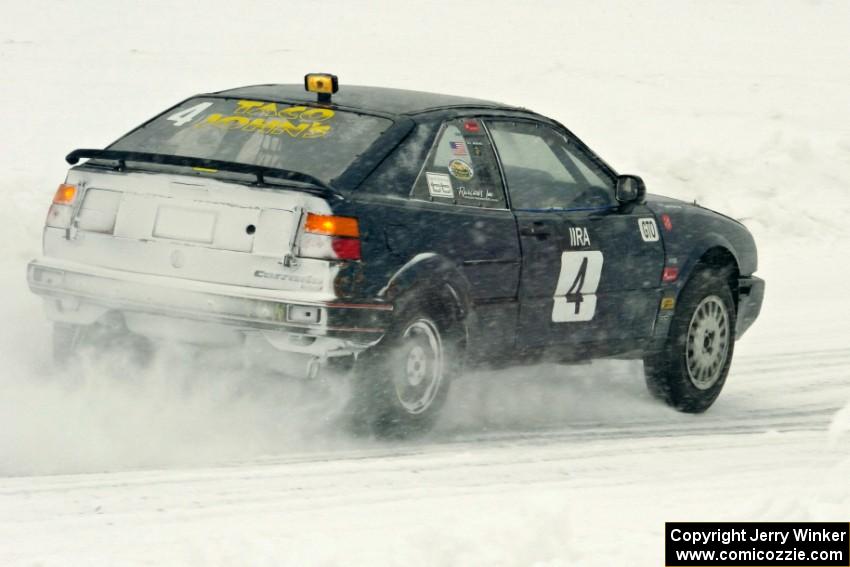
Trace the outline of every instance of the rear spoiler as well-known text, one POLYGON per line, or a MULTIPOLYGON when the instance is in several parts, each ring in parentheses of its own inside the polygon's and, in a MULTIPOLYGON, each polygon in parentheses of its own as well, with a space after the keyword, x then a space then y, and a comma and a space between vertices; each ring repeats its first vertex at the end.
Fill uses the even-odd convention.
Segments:
POLYGON ((119 162, 117 167, 119 171, 126 169, 126 162, 130 161, 198 168, 202 170, 221 171, 250 174, 256 176, 257 184, 265 184, 266 177, 306 184, 312 186, 322 193, 342 197, 339 192, 326 183, 311 175, 294 171, 249 164, 185 156, 115 150, 77 149, 66 155, 66 162, 71 165, 77 164, 81 158, 100 159, 119 162))

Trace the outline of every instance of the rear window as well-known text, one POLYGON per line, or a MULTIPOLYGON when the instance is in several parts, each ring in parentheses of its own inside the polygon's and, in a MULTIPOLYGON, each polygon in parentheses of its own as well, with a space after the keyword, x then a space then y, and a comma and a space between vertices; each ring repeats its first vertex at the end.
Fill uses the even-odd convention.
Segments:
POLYGON ((242 163, 306 173, 324 181, 329 181, 339 176, 393 124, 389 119, 328 108, 298 104, 237 99, 203 98, 189 100, 132 132, 115 143, 107 149, 175 155, 242 163))

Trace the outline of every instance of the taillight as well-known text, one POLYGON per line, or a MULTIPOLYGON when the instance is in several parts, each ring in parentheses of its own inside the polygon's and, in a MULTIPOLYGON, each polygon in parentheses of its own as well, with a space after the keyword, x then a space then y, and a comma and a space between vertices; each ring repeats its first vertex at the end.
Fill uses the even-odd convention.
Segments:
POLYGON ((77 188, 75 185, 65 184, 60 184, 54 196, 53 203, 56 204, 62 204, 67 205, 72 204, 76 196, 77 188))
POLYGON ((308 213, 305 222, 305 231, 309 233, 334 236, 359 238, 359 228, 357 218, 326 215, 321 215, 312 213, 308 213))
POLYGON ((348 260, 359 260, 361 256, 359 225, 356 218, 308 213, 305 219, 299 245, 299 255, 303 257, 348 260))
POLYGON ((47 226, 57 228, 69 228, 71 223, 73 214, 73 206, 78 194, 78 189, 75 185, 65 184, 61 184, 56 191, 45 222, 47 226))

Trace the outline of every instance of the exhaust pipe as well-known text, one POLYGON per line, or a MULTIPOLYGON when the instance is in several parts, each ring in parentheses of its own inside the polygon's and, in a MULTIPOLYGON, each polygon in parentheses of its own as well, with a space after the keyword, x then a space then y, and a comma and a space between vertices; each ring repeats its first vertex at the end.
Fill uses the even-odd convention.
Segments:
POLYGON ((315 380, 319 377, 322 366, 322 361, 320 357, 311 357, 307 362, 305 372, 305 377, 309 380, 315 380))

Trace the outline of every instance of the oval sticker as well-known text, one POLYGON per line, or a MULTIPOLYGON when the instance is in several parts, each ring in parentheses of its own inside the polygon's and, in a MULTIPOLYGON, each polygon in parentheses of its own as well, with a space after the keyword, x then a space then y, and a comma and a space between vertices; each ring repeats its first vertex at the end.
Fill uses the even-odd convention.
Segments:
POLYGON ((448 168, 451 175, 456 178, 463 181, 467 181, 473 178, 474 174, 474 171, 471 165, 464 161, 459 159, 455 159, 448 163, 448 168))

